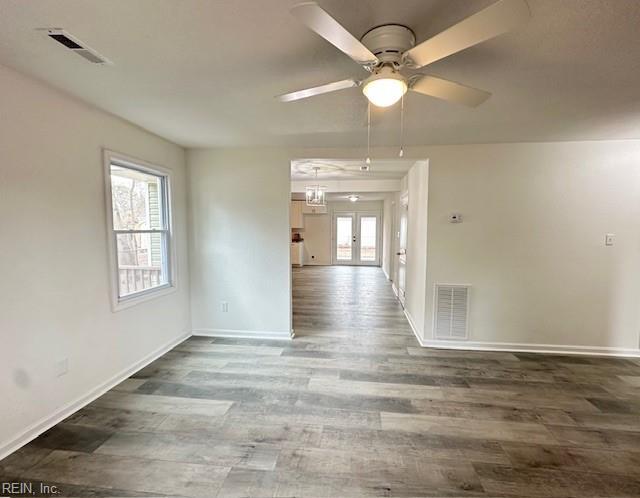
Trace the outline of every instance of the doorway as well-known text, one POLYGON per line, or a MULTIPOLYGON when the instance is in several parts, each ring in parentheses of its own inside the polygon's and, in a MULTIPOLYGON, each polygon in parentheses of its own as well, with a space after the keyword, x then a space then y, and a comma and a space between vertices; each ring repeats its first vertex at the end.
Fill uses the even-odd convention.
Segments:
POLYGON ((380 236, 380 214, 375 212, 335 212, 333 222, 332 251, 333 263, 337 265, 347 265, 380 266, 380 255, 381 251, 380 236))

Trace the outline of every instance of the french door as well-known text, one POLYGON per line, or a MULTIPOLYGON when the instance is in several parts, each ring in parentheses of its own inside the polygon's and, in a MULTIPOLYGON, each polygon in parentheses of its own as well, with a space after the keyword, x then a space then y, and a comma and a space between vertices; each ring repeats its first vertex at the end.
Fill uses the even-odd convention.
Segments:
POLYGON ((380 262, 379 231, 379 214, 374 212, 350 213, 339 213, 334 214, 333 233, 333 264, 356 265, 366 265, 379 266, 380 262))

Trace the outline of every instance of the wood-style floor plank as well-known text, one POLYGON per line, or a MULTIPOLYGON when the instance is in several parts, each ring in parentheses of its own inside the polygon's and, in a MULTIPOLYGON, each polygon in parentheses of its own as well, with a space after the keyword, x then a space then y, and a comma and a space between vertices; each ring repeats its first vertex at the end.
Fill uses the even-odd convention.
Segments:
POLYGON ((293 341, 258 339, 192 337, 0 463, 0 481, 56 484, 61 496, 352 497, 366 496, 535 497, 640 497, 640 364, 638 360, 524 353, 452 351, 421 348, 379 267, 307 267, 293 270, 293 319, 296 336, 293 341))
MULTIPOLYGON (((209 497, 217 493, 230 469, 217 466, 119 456, 80 453, 61 450, 55 450, 36 465, 24 471, 23 478, 30 479, 48 480, 82 486, 109 488, 161 494, 162 495, 175 495, 209 497)), ((64 486, 60 489, 64 494, 64 486)))

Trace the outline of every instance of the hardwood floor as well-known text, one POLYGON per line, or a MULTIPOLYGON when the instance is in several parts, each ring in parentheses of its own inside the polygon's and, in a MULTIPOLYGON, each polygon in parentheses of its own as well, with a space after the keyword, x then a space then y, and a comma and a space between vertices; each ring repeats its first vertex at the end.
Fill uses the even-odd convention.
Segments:
POLYGON ((572 356, 431 350, 419 347, 379 267, 307 267, 294 270, 294 342, 193 337, 0 463, 0 481, 44 483, 57 485, 61 496, 275 496, 350 497, 363 496, 640 497, 640 364, 639 360, 572 356))

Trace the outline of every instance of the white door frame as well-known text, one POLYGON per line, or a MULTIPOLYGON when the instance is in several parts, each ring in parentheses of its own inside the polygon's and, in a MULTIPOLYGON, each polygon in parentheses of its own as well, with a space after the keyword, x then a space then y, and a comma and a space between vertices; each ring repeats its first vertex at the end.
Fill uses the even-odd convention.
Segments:
POLYGON ((389 223, 390 227, 390 232, 388 240, 384 242, 389 244, 388 248, 389 254, 389 278, 395 291, 397 295, 396 287, 397 279, 397 258, 396 253, 398 250, 398 216, 399 202, 394 199, 391 202, 391 211, 389 223))
POLYGON ((331 248, 332 264, 337 265, 354 265, 356 258, 356 221, 357 217, 355 212, 349 211, 342 211, 340 212, 334 212, 332 217, 331 232, 331 248), (350 260, 338 260, 337 255, 337 218, 351 218, 351 226, 352 242, 351 251, 352 251, 350 260))
POLYGON ((409 224, 408 215, 408 203, 409 205, 408 193, 403 193, 400 197, 400 202, 398 208, 398 240, 397 249, 395 253, 397 276, 397 281, 395 281, 397 297, 404 308, 405 304, 406 286, 406 249, 408 238, 408 228, 409 224))
POLYGON ((376 266, 380 266, 382 249, 381 243, 382 239, 382 217, 380 211, 373 210, 369 211, 334 211, 332 218, 331 234, 332 258, 332 264, 337 265, 376 266), (362 217, 376 217, 376 257, 375 261, 360 261, 360 221, 362 217), (352 235, 353 239, 352 252, 352 259, 347 261, 343 260, 339 261, 337 258, 337 247, 336 243, 337 229, 337 217, 352 217, 352 235))

